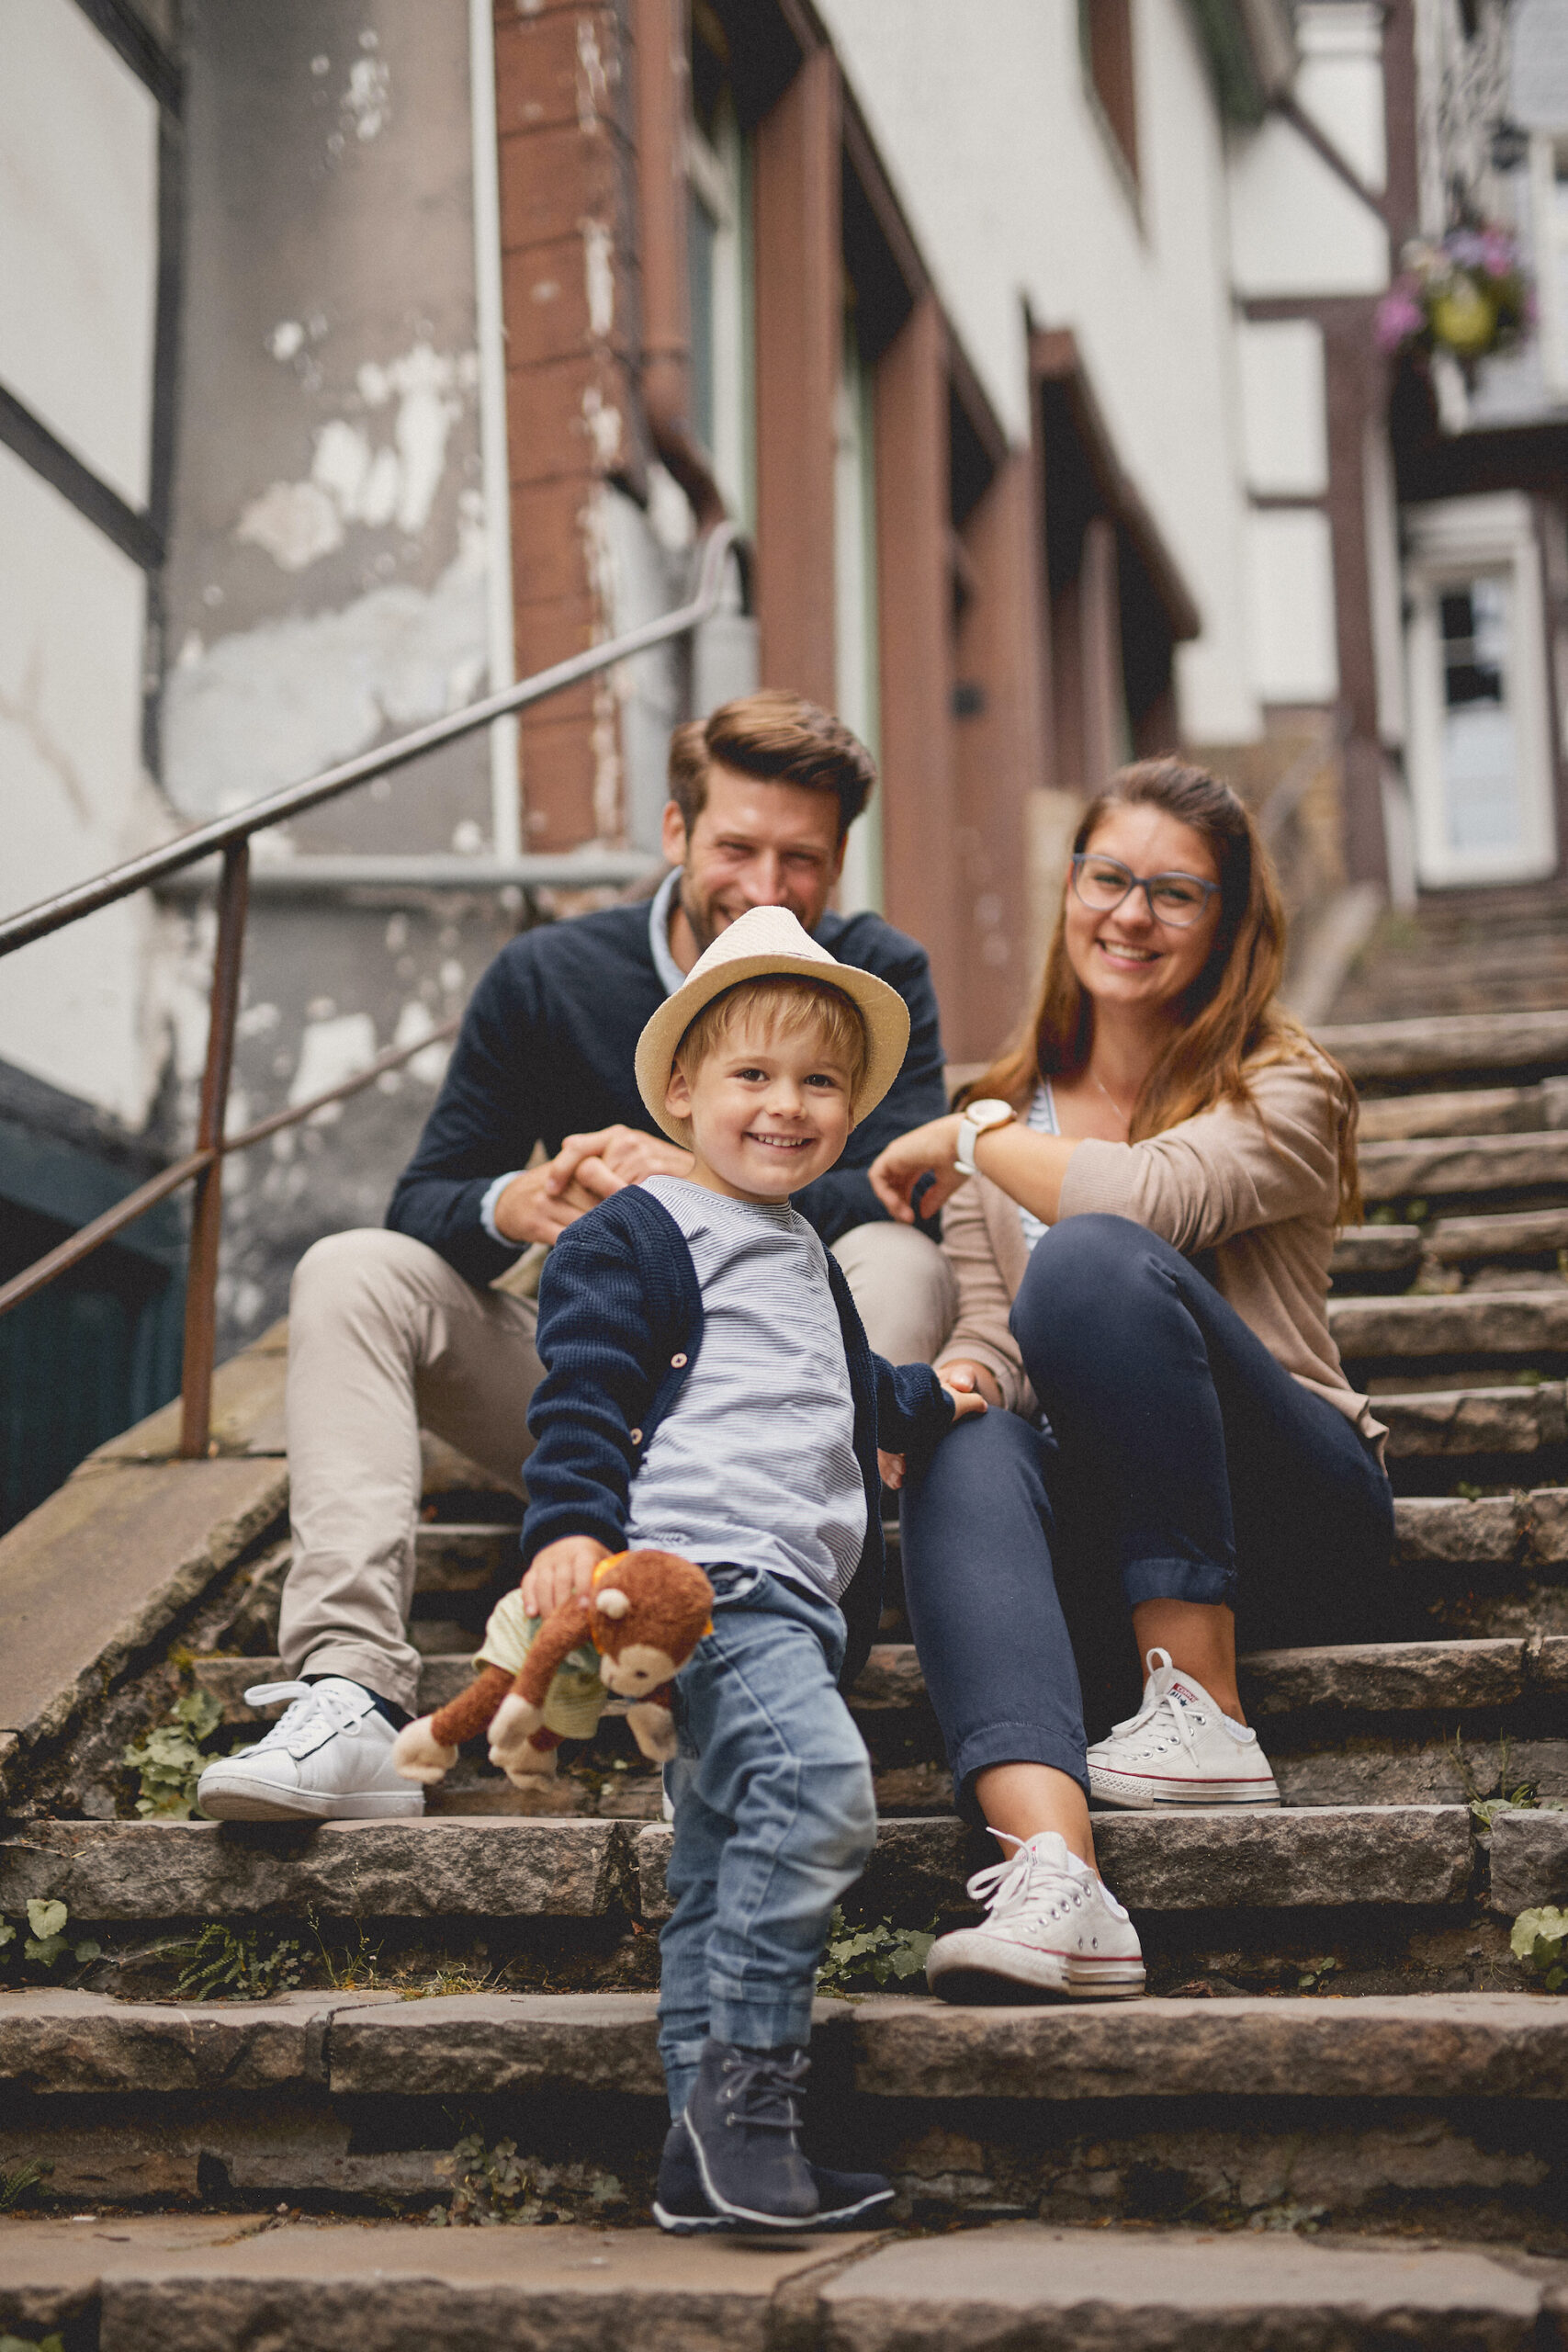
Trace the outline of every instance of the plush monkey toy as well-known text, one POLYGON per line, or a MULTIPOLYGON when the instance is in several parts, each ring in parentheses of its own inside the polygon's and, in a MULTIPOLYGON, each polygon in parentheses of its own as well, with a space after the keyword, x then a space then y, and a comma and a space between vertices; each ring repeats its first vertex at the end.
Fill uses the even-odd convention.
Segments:
POLYGON ((700 1567, 671 1552, 641 1548, 607 1558, 596 1565, 590 1593, 567 1601, 536 1624, 524 1611, 520 1591, 510 1592, 491 1613, 476 1663, 480 1671, 467 1690, 444 1707, 402 1727, 394 1745, 394 1764, 401 1777, 434 1783, 456 1762, 459 1745, 490 1726, 490 1758, 520 1787, 554 1773, 562 1737, 592 1737, 611 1693, 634 1700, 626 1717, 640 1750, 652 1761, 664 1761, 675 1754, 671 1682, 711 1625, 712 1588, 700 1567))

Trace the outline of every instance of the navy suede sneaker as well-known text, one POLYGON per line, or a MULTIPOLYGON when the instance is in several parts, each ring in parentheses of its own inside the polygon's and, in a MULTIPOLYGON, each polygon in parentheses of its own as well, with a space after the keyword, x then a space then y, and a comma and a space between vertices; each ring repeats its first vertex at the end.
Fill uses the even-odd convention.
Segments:
MULTIPOLYGON (((713 2209, 705 2192, 698 2165, 682 2120, 671 2123, 663 2147, 652 2215, 660 2228, 672 2235, 733 2233, 753 2226, 713 2209)), ((841 2172, 812 2165, 808 2166, 818 2193, 819 2208, 807 2227, 825 2232, 857 2227, 874 2227, 881 2211, 892 2203, 895 2192, 891 2184, 879 2174, 841 2172)))
POLYGON ((754 2049, 707 2040, 703 2046, 697 2075, 682 2120, 710 2208, 734 2220, 761 2228, 800 2229, 816 2223, 821 2199, 800 2144, 800 2101, 810 2060, 802 2048, 754 2049))

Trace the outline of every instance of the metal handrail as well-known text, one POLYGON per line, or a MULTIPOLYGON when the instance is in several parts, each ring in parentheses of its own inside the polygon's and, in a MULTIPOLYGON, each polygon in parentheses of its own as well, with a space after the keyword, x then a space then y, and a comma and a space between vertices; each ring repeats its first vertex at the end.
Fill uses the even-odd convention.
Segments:
MULTIPOLYGON (((380 747, 189 831, 171 842, 0 922, 0 956, 221 854, 208 1044, 195 1148, 0 1287, 0 1316, 23 1304, 186 1182, 197 1188, 189 1239, 183 1365, 180 1455, 194 1459, 209 1453, 223 1159, 352 1094, 457 1033, 457 1020, 377 1057, 335 1087, 227 1136, 224 1123, 238 1014, 253 836, 653 648, 686 636, 719 610, 728 560, 739 565, 743 600, 750 600, 750 551, 733 525, 725 521, 705 536, 694 594, 678 609, 380 747)), ((564 866, 581 883, 592 872, 580 852, 561 856, 505 860, 506 882, 559 883, 564 866)), ((469 888, 498 887, 483 877, 489 861, 475 860, 469 888)))
POLYGON ((718 610, 727 560, 735 556, 746 578, 748 549, 734 526, 725 522, 706 536, 695 594, 689 602, 666 616, 559 663, 382 746, 199 826, 90 880, 0 921, 0 956, 7 954, 213 854, 246 842, 251 836, 404 765, 425 753, 475 732, 642 652, 688 634, 718 610))

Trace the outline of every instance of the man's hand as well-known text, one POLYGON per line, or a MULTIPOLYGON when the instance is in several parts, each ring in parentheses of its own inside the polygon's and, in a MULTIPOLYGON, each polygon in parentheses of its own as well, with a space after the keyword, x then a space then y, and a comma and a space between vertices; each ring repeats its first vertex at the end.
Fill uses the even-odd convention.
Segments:
POLYGON ((617 1124, 595 1132, 568 1136, 546 1170, 553 1189, 563 1189, 574 1182, 603 1196, 653 1173, 688 1177, 694 1164, 692 1156, 663 1138, 617 1124))
MULTIPOLYGON (((499 1196, 493 1212, 497 1231, 507 1240, 521 1244, 541 1243, 550 1247, 576 1219, 596 1205, 603 1195, 575 1182, 553 1190, 549 1181, 556 1163, 551 1162, 518 1174, 499 1196)), ((617 1189, 612 1182, 605 1191, 617 1189)))
POLYGON ((998 1384, 991 1371, 971 1361, 955 1359, 942 1363, 938 1368, 939 1382, 953 1396, 958 1409, 955 1418, 962 1419, 976 1410, 975 1397, 1001 1408, 1003 1400, 998 1384))
POLYGON ((521 1591, 525 1610, 531 1617, 543 1618, 564 1602, 590 1591, 593 1568, 611 1554, 605 1545, 590 1537, 564 1537, 546 1546, 536 1554, 524 1577, 521 1591))

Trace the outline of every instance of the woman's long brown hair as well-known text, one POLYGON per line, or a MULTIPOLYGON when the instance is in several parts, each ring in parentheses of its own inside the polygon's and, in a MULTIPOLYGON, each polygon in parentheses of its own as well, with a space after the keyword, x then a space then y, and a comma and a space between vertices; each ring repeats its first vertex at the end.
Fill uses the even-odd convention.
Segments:
MULTIPOLYGON (((1360 1215, 1356 1145, 1357 1099, 1348 1074, 1274 999, 1283 964, 1286 922, 1273 865, 1248 808, 1232 789, 1201 769, 1168 756, 1123 767, 1089 805, 1074 838, 1074 854, 1083 852, 1112 807, 1146 805, 1159 808, 1202 836, 1213 854, 1220 883, 1221 912, 1212 954, 1186 996, 1169 1044, 1148 1075, 1129 1124, 1129 1141, 1144 1140, 1224 1101, 1249 1102, 1248 1072, 1272 1062, 1304 1057, 1319 1069, 1335 1111, 1338 1165, 1337 1222, 1353 1225, 1360 1215)), ((1091 1048, 1093 1008, 1066 955, 1065 893, 1035 1005, 1016 1043, 954 1097, 954 1103, 997 1096, 1022 1110, 1041 1078, 1076 1075, 1086 1067, 1091 1048)))

